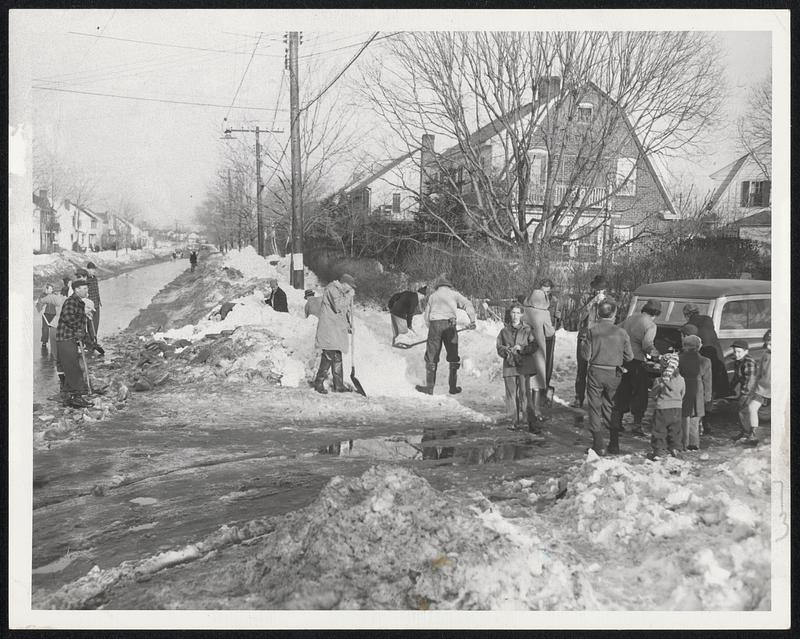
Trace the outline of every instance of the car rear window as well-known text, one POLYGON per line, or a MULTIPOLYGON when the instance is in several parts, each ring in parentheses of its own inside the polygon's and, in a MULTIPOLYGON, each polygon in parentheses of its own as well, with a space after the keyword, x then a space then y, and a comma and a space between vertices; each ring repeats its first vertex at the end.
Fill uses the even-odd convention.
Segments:
MULTIPOLYGON (((683 308, 688 304, 694 304, 698 307, 700 314, 707 314, 709 306, 709 302, 693 300, 675 300, 671 310, 669 308, 671 300, 661 300, 662 314, 654 319, 658 323, 685 324, 685 319, 683 313, 683 308)), ((638 313, 648 300, 640 298, 636 301, 635 310, 638 313)))
POLYGON ((734 300, 726 302, 722 310, 720 325, 720 330, 761 329, 768 329, 771 324, 771 299, 751 299, 749 300, 734 300))

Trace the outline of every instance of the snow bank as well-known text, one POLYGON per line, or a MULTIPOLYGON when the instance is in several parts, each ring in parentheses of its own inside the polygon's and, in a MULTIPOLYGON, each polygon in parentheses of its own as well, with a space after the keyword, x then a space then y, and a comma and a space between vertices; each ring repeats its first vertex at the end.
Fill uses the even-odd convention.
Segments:
POLYGON ((107 251, 80 253, 67 250, 54 253, 34 255, 32 257, 34 278, 52 279, 54 284, 58 284, 62 277, 67 275, 74 276, 76 268, 84 268, 88 262, 93 262, 101 272, 105 270, 111 271, 120 266, 167 256, 174 250, 172 246, 163 246, 163 247, 124 251, 116 252, 112 250, 107 251))

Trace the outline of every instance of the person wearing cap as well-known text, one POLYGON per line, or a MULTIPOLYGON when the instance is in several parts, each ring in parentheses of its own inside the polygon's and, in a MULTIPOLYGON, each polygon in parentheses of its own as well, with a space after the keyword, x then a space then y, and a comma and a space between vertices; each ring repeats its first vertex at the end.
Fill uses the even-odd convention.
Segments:
POLYGON ((53 320, 56 315, 58 299, 55 295, 52 284, 48 283, 45 286, 42 294, 36 303, 36 310, 41 314, 41 350, 46 352, 50 341, 50 330, 53 320))
POLYGON ((633 416, 632 434, 643 436, 642 423, 648 404, 648 396, 651 380, 645 364, 648 357, 656 357, 660 355, 654 345, 657 328, 655 318, 661 314, 661 303, 656 300, 648 300, 640 310, 623 321, 620 325, 629 335, 633 355, 633 359, 625 365, 626 371, 623 375, 615 399, 614 419, 618 429, 622 430, 622 418, 629 410, 633 416))
POLYGON ((685 393, 682 405, 682 447, 686 450, 698 450, 700 442, 699 433, 700 420, 705 415, 705 407, 712 399, 712 373, 710 360, 699 353, 702 343, 701 339, 695 335, 686 335, 682 341, 682 350, 679 356, 679 371, 685 382, 685 393))
MULTIPOLYGON (((681 329, 683 334, 687 334, 686 329, 691 330, 691 325, 696 328, 696 334, 700 337, 702 344, 701 355, 710 359, 712 364, 713 390, 713 397, 717 398, 729 396, 730 392, 725 364, 725 358, 714 325, 713 320, 710 316, 701 314, 698 305, 694 303, 688 303, 683 308, 683 313, 686 323, 681 329)), ((704 423, 704 428, 707 424, 707 419, 704 423)))
POLYGON ((93 335, 97 337, 99 329, 101 301, 100 297, 98 280, 96 276, 96 267, 93 262, 89 262, 86 267, 87 273, 85 279, 88 285, 88 297, 94 304, 95 309, 92 315, 93 335))
POLYGON ((352 333, 353 320, 352 311, 356 282, 350 274, 342 274, 338 280, 331 281, 324 289, 316 333, 316 347, 322 351, 320 364, 313 384, 314 390, 322 394, 327 394, 324 384, 330 369, 332 373, 334 392, 346 392, 350 390, 344 383, 342 355, 348 352, 349 346, 348 335, 352 333))
POLYGON ((462 389, 457 384, 457 372, 460 367, 460 359, 458 349, 458 335, 456 325, 457 317, 456 313, 459 308, 465 310, 469 317, 471 329, 475 327, 476 317, 475 309, 469 300, 453 288, 448 278, 441 274, 433 284, 434 291, 429 297, 423 316, 428 327, 428 331, 425 355, 426 377, 425 385, 416 385, 416 391, 433 395, 439 358, 443 344, 446 351, 446 358, 449 364, 449 394, 459 394, 462 389))
POLYGON ((579 301, 578 318, 578 328, 579 332, 578 347, 576 351, 576 358, 577 366, 575 386, 575 398, 570 406, 576 408, 582 408, 585 399, 587 383, 588 364, 582 355, 580 346, 581 338, 585 337, 587 330, 599 321, 598 310, 599 304, 606 299, 607 282, 603 275, 597 274, 590 283, 591 293, 583 295, 579 301))
POLYGON ((579 348, 581 355, 587 363, 587 390, 589 430, 592 436, 592 449, 600 456, 619 453, 618 430, 612 419, 616 392, 621 380, 622 367, 633 358, 629 336, 625 330, 614 324, 616 305, 612 300, 605 299, 598 304, 597 314, 598 322, 586 330, 585 336, 579 337, 579 348), (604 448, 603 433, 605 429, 610 429, 610 437, 608 449, 604 448))
POLYGON ((731 390, 736 392, 737 402, 739 410, 738 417, 741 431, 734 437, 734 441, 747 436, 750 430, 750 424, 747 406, 751 393, 754 389, 757 375, 757 365, 754 359, 749 354, 749 345, 746 340, 738 339, 731 343, 734 357, 734 370, 730 385, 731 390))
POLYGON ((304 308, 305 316, 307 318, 312 315, 313 315, 319 318, 322 304, 322 298, 315 295, 315 291, 309 289, 304 292, 304 298, 306 301, 304 308))
MULTIPOLYGON (((759 420, 758 412, 761 407, 770 405, 771 397, 771 329, 764 334, 764 352, 758 366, 758 371, 754 380, 753 389, 750 393, 745 408, 747 420, 741 421, 748 426, 747 430, 742 432, 745 445, 754 446, 758 444, 759 440, 758 436, 759 420)), ((743 438, 737 436, 737 440, 743 438)))
POLYGON ((683 402, 686 390, 685 381, 679 371, 679 356, 675 353, 667 353, 660 357, 661 375, 653 385, 653 393, 655 400, 655 407, 651 437, 652 452, 648 454, 647 458, 653 461, 657 461, 667 452, 674 457, 679 457, 678 451, 682 446, 682 424, 683 402))
POLYGON ((422 314, 425 304, 427 292, 427 286, 422 286, 415 291, 409 290, 396 293, 389 299, 387 306, 389 310, 393 334, 392 341, 392 345, 394 345, 398 336, 413 330, 413 319, 414 315, 422 314))
POLYGON ((265 303, 273 308, 277 312, 283 312, 288 313, 288 307, 287 298, 285 292, 279 287, 277 279, 273 278, 269 279, 270 292, 269 296, 265 299, 265 303))
POLYGON ((523 302, 525 323, 530 327, 538 348, 530 356, 532 361, 535 374, 530 377, 530 386, 532 394, 531 404, 535 420, 540 423, 546 419, 542 414, 542 400, 548 384, 547 370, 548 366, 547 357, 549 345, 555 341, 555 331, 550 313, 549 286, 547 292, 541 288, 534 289, 528 297, 523 302))
POLYGON ((73 282, 73 294, 64 301, 59 317, 56 333, 56 339, 59 363, 64 375, 62 389, 62 396, 66 405, 78 408, 86 407, 90 405, 83 397, 87 389, 80 363, 80 354, 79 349, 85 339, 87 317, 85 311, 84 300, 88 295, 88 283, 84 280, 77 280, 73 282))

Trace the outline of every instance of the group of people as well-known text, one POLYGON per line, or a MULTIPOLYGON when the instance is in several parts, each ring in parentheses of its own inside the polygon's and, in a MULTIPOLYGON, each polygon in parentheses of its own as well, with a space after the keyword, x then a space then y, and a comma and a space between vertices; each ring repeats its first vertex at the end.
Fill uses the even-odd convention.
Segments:
POLYGON ((37 309, 41 316, 42 326, 41 340, 42 350, 46 352, 49 344, 54 351, 62 401, 65 405, 78 408, 90 406, 85 397, 89 391, 85 369, 80 366, 86 352, 98 352, 101 356, 104 352, 97 342, 100 319, 101 302, 95 263, 89 262, 86 267, 77 269, 74 279, 68 276, 62 278, 62 288, 57 292, 52 284, 46 284, 42 295, 37 301, 37 309))

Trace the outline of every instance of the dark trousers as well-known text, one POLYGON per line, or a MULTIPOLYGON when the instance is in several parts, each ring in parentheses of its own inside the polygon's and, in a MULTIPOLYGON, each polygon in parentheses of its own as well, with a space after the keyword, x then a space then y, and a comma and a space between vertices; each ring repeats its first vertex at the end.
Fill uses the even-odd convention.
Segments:
POLYGON ((460 362, 458 351, 458 334, 456 328, 455 321, 445 320, 431 320, 429 324, 425 356, 424 357, 425 362, 429 365, 438 363, 442 346, 443 344, 446 351, 446 360, 451 363, 456 363, 460 362))
POLYGON ((44 313, 42 319, 41 338, 41 342, 43 345, 47 345, 49 341, 50 329, 48 322, 52 322, 52 321, 56 314, 44 313))
POLYGON ((712 389, 714 398, 726 397, 730 394, 729 381, 726 370, 725 363, 720 359, 717 351, 713 346, 705 345, 700 348, 699 354, 710 359, 712 367, 712 389))
POLYGON ((616 394, 614 414, 615 423, 619 425, 624 414, 628 412, 632 412, 635 424, 641 424, 648 405, 648 392, 651 385, 651 380, 642 360, 633 360, 624 364, 628 372, 622 375, 620 384, 616 394))
POLYGON ((662 454, 665 450, 678 449, 682 449, 682 408, 664 408, 660 409, 656 408, 654 414, 651 436, 651 443, 653 450, 656 454, 662 454))
POLYGON ((344 389, 343 371, 342 352, 338 350, 322 350, 320 365, 316 377, 316 382, 323 382, 327 377, 328 371, 332 370, 333 383, 335 391, 344 389))
POLYGON ((93 325, 94 331, 94 340, 96 341, 98 333, 100 318, 100 308, 98 304, 97 304, 91 321, 93 325))
POLYGON ((603 447, 603 434, 604 428, 612 429, 612 413, 614 406, 615 396, 621 380, 621 375, 618 370, 599 368, 595 366, 589 366, 586 380, 587 384, 586 395, 588 402, 587 410, 588 414, 589 429, 592 434, 594 449, 598 450, 603 447))
POLYGON ((545 338, 546 352, 545 351, 546 359, 546 382, 545 386, 549 386, 552 375, 554 359, 555 335, 545 338))
POLYGON ((58 361, 65 377, 65 383, 64 390, 71 394, 82 394, 88 391, 81 366, 78 344, 73 340, 57 341, 58 361))
POLYGON ((587 381, 588 363, 581 354, 580 349, 580 339, 576 353, 576 358, 577 368, 575 384, 575 393, 576 397, 580 402, 584 401, 586 395, 587 381))

